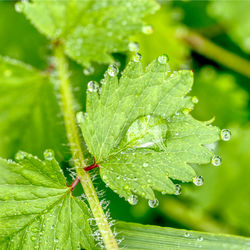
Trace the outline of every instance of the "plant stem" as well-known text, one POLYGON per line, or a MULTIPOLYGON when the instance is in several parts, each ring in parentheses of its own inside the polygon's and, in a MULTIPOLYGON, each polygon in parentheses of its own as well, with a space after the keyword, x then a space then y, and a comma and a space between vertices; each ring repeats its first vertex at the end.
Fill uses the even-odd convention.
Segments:
POLYGON ((209 58, 235 71, 248 77, 250 77, 250 62, 243 58, 226 50, 223 48, 215 44, 209 40, 194 32, 193 31, 185 30, 186 31, 179 33, 178 37, 185 41, 188 45, 192 47, 192 49, 208 58, 209 58))
POLYGON ((94 188, 92 181, 88 172, 84 171, 83 168, 86 164, 85 163, 84 155, 82 150, 80 134, 77 126, 75 118, 74 103, 74 98, 72 93, 70 84, 69 80, 68 65, 67 61, 64 55, 63 45, 56 45, 55 48, 56 66, 58 74, 59 84, 59 88, 61 96, 62 107, 66 129, 67 136, 69 141, 72 155, 77 174, 86 195, 89 204, 98 227, 103 238, 106 249, 110 250, 114 250, 119 249, 117 243, 109 226, 107 219, 101 206, 97 195, 94 188))

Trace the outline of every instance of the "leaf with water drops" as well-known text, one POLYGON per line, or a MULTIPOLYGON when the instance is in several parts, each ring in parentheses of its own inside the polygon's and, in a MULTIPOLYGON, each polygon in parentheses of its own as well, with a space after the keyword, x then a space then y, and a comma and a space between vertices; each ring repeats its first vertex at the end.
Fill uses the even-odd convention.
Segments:
POLYGON ((63 145, 66 141, 65 134, 61 112, 58 102, 54 85, 46 75, 31 67, 19 61, 4 57, 0 57, 0 124, 0 156, 8 158, 13 157, 18 150, 22 150, 41 156, 43 156, 39 154, 47 148, 54 148, 56 155, 61 161, 64 158, 63 153, 66 151, 63 145))
POLYGON ((20 250, 33 249, 78 249, 82 248, 87 249, 94 249, 94 244, 91 235, 91 230, 88 221, 90 217, 87 206, 81 201, 71 195, 70 188, 66 186, 66 181, 58 163, 55 159, 52 151, 48 150, 44 153, 45 161, 42 161, 31 155, 23 152, 19 152, 16 157, 16 162, 0 158, 0 208, 1 212, 0 219, 0 249, 16 249, 20 250))
POLYGON ((87 0, 81 1, 73 0, 59 1, 61 0, 52 1, 43 1, 35 0, 31 2, 25 1, 16 5, 18 11, 23 12, 38 29, 42 33, 51 39, 63 41, 65 45, 65 53, 70 57, 88 68, 91 66, 90 62, 93 61, 104 63, 110 63, 114 61, 110 53, 129 50, 133 43, 128 38, 140 32, 145 25, 142 19, 146 16, 155 12, 159 8, 154 0, 142 0, 138 1, 130 0, 87 0))
POLYGON ((100 168, 100 174, 105 183, 116 192, 131 202, 133 195, 138 195, 151 200, 155 200, 154 190, 171 194, 179 194, 180 189, 175 186, 172 180, 187 182, 192 181, 196 174, 191 164, 205 164, 210 162, 214 154, 204 145, 210 144, 220 139, 220 130, 206 123, 195 120, 189 113, 195 102, 191 96, 186 96, 193 84, 193 75, 191 71, 169 72, 168 58, 165 54, 153 61, 144 71, 140 61, 141 56, 136 54, 126 68, 119 80, 117 70, 114 66, 110 66, 101 85, 102 89, 101 94, 90 90, 87 94, 87 112, 84 116, 80 113, 77 118, 90 153, 94 156, 100 168))

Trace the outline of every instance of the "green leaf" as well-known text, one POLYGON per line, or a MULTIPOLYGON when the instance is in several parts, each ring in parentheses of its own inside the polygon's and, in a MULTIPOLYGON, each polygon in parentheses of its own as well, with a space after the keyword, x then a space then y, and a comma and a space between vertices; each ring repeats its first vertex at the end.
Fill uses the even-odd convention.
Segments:
POLYGON ((106 63, 111 63, 113 59, 110 54, 111 52, 125 51, 129 49, 129 37, 141 31, 144 25, 142 18, 147 15, 153 13, 158 9, 158 5, 152 0, 139 0, 141 1, 128 0, 125 2, 122 0, 87 0, 83 1, 73 0, 69 0, 63 1, 57 0, 53 2, 35 0, 31 3, 27 2, 19 3, 16 7, 23 12, 40 31, 49 38, 65 42, 65 53, 70 57, 88 68, 91 61, 106 63))
POLYGON ((228 33, 233 40, 241 47, 241 49, 248 53, 250 52, 250 26, 249 17, 250 1, 212 1, 209 6, 208 11, 209 14, 214 17, 226 28, 228 33))
POLYGON ((120 246, 128 250, 137 250, 141 249, 146 250, 164 249, 169 250, 180 249, 184 250, 189 249, 212 249, 210 250, 218 249, 222 250, 225 249, 246 250, 250 248, 250 239, 242 237, 230 235, 216 234, 193 231, 163 227, 146 225, 142 225, 134 223, 119 222, 117 225, 117 230, 124 239, 120 246))
POLYGON ((66 141, 62 117, 56 94, 55 88, 47 76, 35 69, 18 61, 7 58, 0 57, 0 125, 0 155, 7 158, 12 157, 19 150, 23 150, 40 156, 40 152, 49 147, 54 149, 58 158, 63 159, 63 145, 66 141))
POLYGON ((1 249, 78 249, 81 247, 87 249, 93 249, 93 241, 91 237, 91 231, 87 221, 90 217, 87 206, 81 201, 71 195, 70 188, 66 186, 66 181, 58 163, 54 158, 52 150, 45 151, 45 160, 44 162, 33 156, 23 152, 19 152, 16 157, 17 163, 9 160, 0 159, 0 170, 1 174, 0 181, 0 208, 1 212, 0 219, 0 245, 1 249))
POLYGON ((101 92, 99 96, 97 83, 90 82, 87 97, 87 112, 84 116, 78 115, 78 121, 81 127, 84 138, 90 152, 95 158, 100 167, 101 178, 116 192, 127 199, 131 198, 132 192, 148 199, 155 199, 153 189, 172 194, 176 193, 176 188, 171 179, 187 182, 192 180, 196 175, 190 164, 204 164, 210 162, 213 153, 203 145, 211 143, 219 139, 218 129, 193 119, 188 113, 193 107, 192 97, 185 97, 192 87, 193 80, 192 71, 181 71, 170 73, 167 61, 167 56, 161 56, 150 64, 144 72, 137 54, 126 68, 119 80, 117 76, 114 76, 116 72, 114 66, 110 66, 102 83, 101 92))

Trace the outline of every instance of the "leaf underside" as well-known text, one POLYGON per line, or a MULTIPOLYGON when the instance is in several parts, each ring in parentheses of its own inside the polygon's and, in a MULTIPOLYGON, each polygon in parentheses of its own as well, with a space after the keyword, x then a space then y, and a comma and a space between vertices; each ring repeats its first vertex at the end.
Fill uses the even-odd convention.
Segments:
POLYGON ((87 249, 93 249, 94 244, 91 235, 91 230, 88 221, 90 217, 87 206, 81 201, 71 196, 70 189, 66 185, 65 179, 57 162, 54 158, 52 152, 47 151, 47 157, 44 162, 33 156, 26 153, 20 152, 17 158, 17 162, 9 160, 0 159, 0 171, 1 175, 0 180, 0 249, 78 249, 81 247, 87 249))
POLYGON ((155 59, 143 72, 142 63, 134 60, 128 64, 119 81, 117 76, 112 76, 107 72, 102 82, 101 93, 92 89, 87 93, 87 113, 79 121, 85 141, 90 152, 95 158, 100 167, 101 178, 116 192, 127 199, 134 193, 149 199, 155 199, 153 189, 163 192, 173 194, 175 193, 175 186, 172 180, 177 180, 187 182, 192 180, 196 175, 190 164, 204 164, 211 161, 212 153, 205 145, 219 140, 219 130, 215 127, 209 126, 205 123, 195 120, 189 113, 193 106, 192 98, 185 95, 190 91, 193 81, 192 71, 181 71, 170 73, 168 64, 155 59))
POLYGON ((122 51, 127 51, 129 46, 129 41, 128 37, 141 32, 144 24, 142 18, 155 12, 159 7, 154 0, 142 0, 138 1, 130 0, 125 1, 121 0, 86 0, 82 1, 74 0, 69 0, 63 1, 57 0, 52 2, 48 1, 33 0, 33 3, 27 2, 19 3, 19 7, 27 17, 37 28, 41 33, 54 40, 60 40, 64 41, 67 55, 88 68, 91 61, 106 63, 111 63, 113 59, 110 53, 122 51))

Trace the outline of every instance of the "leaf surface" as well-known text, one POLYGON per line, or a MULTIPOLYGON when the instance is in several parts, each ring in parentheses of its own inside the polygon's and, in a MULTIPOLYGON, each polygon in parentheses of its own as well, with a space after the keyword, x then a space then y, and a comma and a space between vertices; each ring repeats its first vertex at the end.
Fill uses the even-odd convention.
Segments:
POLYGON ((125 249, 132 250, 137 250, 141 249, 146 250, 153 250, 157 249, 166 250, 172 249, 170 250, 180 249, 184 250, 189 249, 212 249, 210 250, 219 249, 224 250, 230 249, 241 250, 245 250, 249 249, 250 245, 250 239, 242 237, 230 235, 216 234, 195 231, 178 229, 163 227, 147 225, 142 225, 134 223, 119 222, 117 225, 117 230, 124 239, 120 245, 125 249))
POLYGON ((134 193, 150 199, 155 199, 153 189, 172 194, 176 193, 175 186, 171 180, 190 181, 197 175, 190 164, 204 164, 210 162, 213 153, 203 145, 211 143, 219 139, 218 129, 196 120, 188 114, 193 106, 192 98, 185 95, 190 91, 193 81, 192 71, 181 71, 170 73, 166 55, 152 62, 143 72, 142 64, 137 59, 138 54, 128 65, 119 80, 114 74, 114 68, 110 66, 102 83, 100 96, 98 92, 97 83, 90 82, 87 97, 87 113, 83 116, 77 116, 86 143, 90 152, 95 158, 100 167, 100 172, 103 180, 115 191, 127 199, 134 193))
POLYGON ((53 148, 58 158, 63 160, 63 156, 64 146, 66 141, 63 122, 61 112, 56 95, 56 91, 54 86, 46 75, 31 67, 16 60, 0 57, 0 138, 0 155, 7 158, 12 157, 19 149, 27 152, 39 155, 47 148, 53 148))
POLYGON ((0 245, 1 249, 79 249, 80 247, 88 249, 93 249, 93 241, 91 237, 91 232, 88 220, 90 216, 86 205, 81 201, 71 196, 70 188, 66 186, 66 181, 58 163, 54 158, 52 151, 45 151, 45 162, 29 154, 20 151, 17 155, 17 162, 0 158, 0 170, 1 174, 0 181, 0 208, 1 212, 0 219, 0 245))
POLYGON ((109 53, 121 51, 127 51, 129 48, 129 37, 141 31, 144 25, 142 18, 147 15, 153 13, 158 9, 158 5, 152 0, 141 0, 139 1, 129 0, 125 2, 122 0, 84 0, 86 1, 70 0, 63 1, 57 0, 52 2, 35 0, 31 3, 27 2, 19 3, 18 7, 44 35, 54 40, 62 40, 65 44, 65 51, 68 56, 87 67, 90 67, 90 61, 94 61, 104 63, 109 63, 114 60, 109 53))

